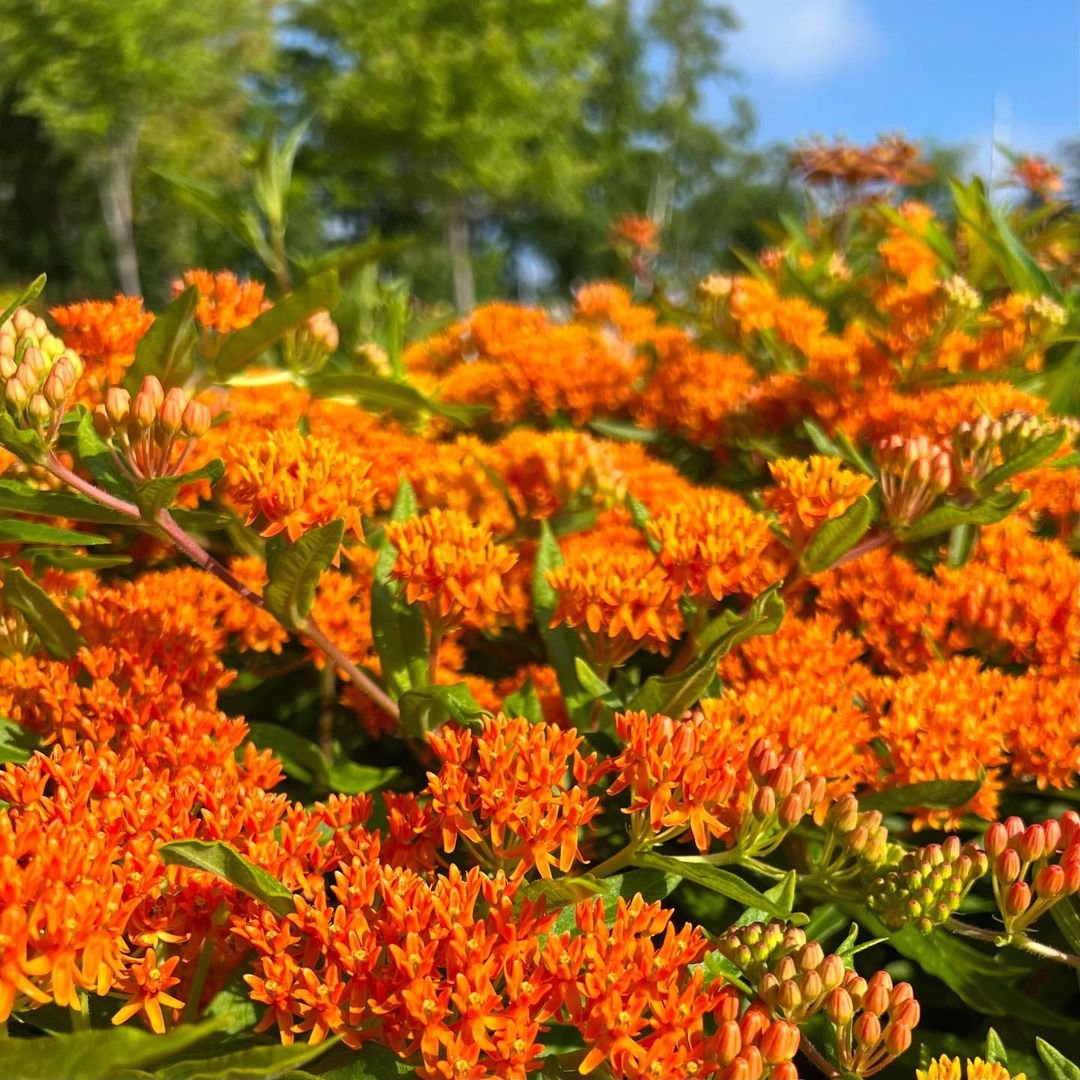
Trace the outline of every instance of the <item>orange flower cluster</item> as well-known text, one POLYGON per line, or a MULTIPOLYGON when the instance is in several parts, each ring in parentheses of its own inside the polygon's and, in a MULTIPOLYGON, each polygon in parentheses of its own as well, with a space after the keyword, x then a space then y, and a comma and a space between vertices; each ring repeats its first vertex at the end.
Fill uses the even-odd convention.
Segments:
POLYGON ((193 269, 185 272, 180 280, 173 282, 172 288, 174 296, 178 296, 188 287, 195 286, 199 292, 199 301, 196 311, 196 318, 201 326, 218 334, 224 335, 249 326, 268 305, 264 297, 265 289, 261 283, 253 281, 241 282, 232 271, 212 271, 193 269))
POLYGON ((88 377, 99 380, 102 385, 118 383, 134 358, 137 345, 154 321, 154 315, 143 310, 142 298, 117 295, 113 301, 85 301, 50 309, 49 314, 62 330, 65 345, 79 353, 88 365, 88 377))
POLYGON ((797 546, 802 546, 822 523, 841 516, 862 496, 874 486, 871 478, 844 468, 838 458, 812 456, 808 460, 784 459, 771 462, 769 468, 776 487, 766 490, 765 503, 775 511, 797 546))

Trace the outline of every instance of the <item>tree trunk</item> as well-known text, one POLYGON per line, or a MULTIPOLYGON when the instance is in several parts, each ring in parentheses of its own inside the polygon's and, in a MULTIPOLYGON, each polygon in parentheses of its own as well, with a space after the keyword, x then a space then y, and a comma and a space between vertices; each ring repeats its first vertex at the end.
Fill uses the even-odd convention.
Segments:
POLYGON ((142 296, 133 218, 133 172, 137 137, 132 133, 111 141, 103 164, 98 174, 99 192, 105 224, 114 248, 116 271, 122 292, 131 296, 142 296))
POLYGON ((470 249, 469 226, 464 199, 458 195, 451 201, 447 222, 447 238, 451 259, 455 305, 459 313, 464 314, 475 308, 475 284, 470 249))

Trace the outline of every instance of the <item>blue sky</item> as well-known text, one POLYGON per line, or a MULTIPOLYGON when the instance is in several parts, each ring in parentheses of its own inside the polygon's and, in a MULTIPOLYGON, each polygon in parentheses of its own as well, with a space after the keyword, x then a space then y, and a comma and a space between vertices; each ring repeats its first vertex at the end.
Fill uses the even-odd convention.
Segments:
POLYGON ((869 142, 880 132, 901 131, 912 137, 969 145, 974 166, 984 173, 989 165, 996 108, 999 139, 1015 150, 1051 153, 1062 140, 1080 136, 1080 0, 733 0, 744 29, 731 36, 729 59, 744 73, 735 89, 751 98, 759 119, 759 141, 792 140, 813 134, 842 135, 855 142, 869 142))

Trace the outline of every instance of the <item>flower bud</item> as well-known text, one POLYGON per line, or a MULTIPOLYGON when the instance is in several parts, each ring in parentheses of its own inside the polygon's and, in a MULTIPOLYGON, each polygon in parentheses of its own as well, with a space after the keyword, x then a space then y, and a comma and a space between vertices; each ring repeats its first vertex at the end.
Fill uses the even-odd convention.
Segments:
POLYGON ((189 402, 183 414, 182 421, 182 432, 190 438, 199 438, 209 430, 212 420, 211 412, 208 406, 193 400, 189 402))
POLYGON ((838 987, 829 993, 826 999, 825 1006, 826 1013, 832 1023, 839 1027, 851 1022, 855 1009, 850 995, 847 990, 842 987, 838 987))
POLYGON ((15 374, 17 367, 13 357, 0 354, 0 377, 4 380, 10 379, 15 374))
POLYGON ((52 418, 52 407, 44 395, 39 392, 31 396, 27 405, 27 415, 37 426, 44 426, 52 418))
POLYGON ((879 1017, 885 1013, 889 1005, 889 992, 881 984, 870 986, 862 1004, 862 1010, 879 1017))
POLYGON ((853 1025, 853 1035, 856 1042, 860 1047, 872 1047, 877 1045, 881 1038, 882 1028, 878 1017, 872 1013, 864 1012, 858 1016, 853 1025))
POLYGON ((16 331, 21 334, 32 329, 36 321, 37 317, 28 309, 24 307, 20 307, 14 313, 12 317, 12 323, 16 331))
POLYGON ((1004 911, 1006 915, 1015 917, 1023 914, 1031 905, 1031 890, 1026 882, 1016 881, 1009 888, 1005 896, 1004 911))
POLYGON ((180 430, 182 419, 186 406, 186 399, 183 391, 175 387, 169 390, 158 410, 157 421, 163 431, 173 436, 180 430))
POLYGON ((121 387, 111 387, 106 391, 104 407, 110 421, 116 425, 122 425, 127 419, 130 411, 131 401, 129 392, 121 387))
POLYGON ((1020 857, 1014 848, 1008 848, 999 855, 995 864, 995 875, 1002 883, 1009 884, 1016 881, 1020 877, 1021 866, 1020 857))
POLYGON ((791 1061, 781 1061, 770 1068, 770 1080, 799 1080, 799 1076, 797 1066, 791 1061))
POLYGON ((163 404, 165 396, 165 391, 160 381, 156 376, 148 375, 143 380, 139 392, 148 396, 153 402, 155 411, 163 404))
POLYGON ((755 1043, 761 1034, 768 1026, 771 1020, 767 1010, 759 1004, 754 1004, 749 1007, 739 1021, 740 1031, 744 1045, 755 1043))
POLYGON ((1040 825, 1036 824, 1028 827, 1019 838, 1017 844, 1017 849, 1022 858, 1026 861, 1033 861, 1040 858, 1047 851, 1046 834, 1044 828, 1040 825))
POLYGON ((795 1024, 782 1020, 774 1020, 763 1033, 758 1044, 762 1056, 766 1064, 772 1065, 791 1060, 797 1051, 800 1043, 800 1032, 795 1024))
POLYGON ((1036 894, 1041 898, 1053 899, 1060 896, 1064 893, 1066 884, 1066 877, 1064 869, 1058 864, 1044 866, 1036 875, 1034 881, 1036 894))
POLYGON ((796 957, 798 969, 803 972, 815 971, 823 961, 825 957, 822 946, 817 941, 809 941, 799 951, 796 957))
POLYGON ((784 798, 780 804, 778 816, 781 826, 786 829, 792 829, 800 822, 806 812, 803 802, 796 793, 792 792, 784 798))
POLYGON ((44 354, 39 348, 32 346, 27 348, 23 356, 22 363, 30 373, 34 383, 38 383, 42 381, 49 369, 50 365, 44 354))
POLYGON ((890 1010, 890 1016, 894 1024, 898 1024, 911 1029, 918 1025, 921 1014, 921 1009, 917 1001, 913 997, 905 1000, 899 1006, 893 1005, 890 1010))
POLYGON ((59 408, 67 399, 68 391, 63 382, 54 372, 47 377, 42 390, 45 399, 51 408, 59 408))
POLYGON ((751 805, 751 813, 755 820, 764 821, 775 812, 777 803, 776 794, 772 788, 765 787, 760 789, 756 792, 751 805))
POLYGON ((136 395, 132 403, 131 414, 131 419, 137 429, 145 430, 152 427, 157 417, 157 405, 150 394, 141 390, 136 395))
POLYGON ((849 794, 844 796, 833 804, 828 813, 827 822, 835 831, 841 834, 851 833, 858 826, 858 803, 854 796, 849 794))
POLYGON ((5 398, 8 405, 17 411, 24 409, 29 401, 31 394, 29 387, 16 375, 7 381, 5 392, 5 398))
POLYGON ((776 1005, 786 1013, 791 1014, 802 1005, 804 998, 795 980, 788 980, 781 983, 776 993, 776 1005))
POLYGON ((912 1028, 892 1022, 887 1028, 885 1034, 885 1045, 890 1057, 898 1057, 909 1049, 913 1041, 912 1028))
POLYGON ((844 964, 840 957, 834 953, 825 957, 818 970, 822 980, 824 990, 828 992, 837 988, 842 984, 845 972, 844 964))
POLYGON ((742 1049, 742 1036, 738 1022, 734 1020, 728 1020, 718 1025, 715 1041, 717 1059, 721 1065, 727 1065, 734 1061, 742 1049))

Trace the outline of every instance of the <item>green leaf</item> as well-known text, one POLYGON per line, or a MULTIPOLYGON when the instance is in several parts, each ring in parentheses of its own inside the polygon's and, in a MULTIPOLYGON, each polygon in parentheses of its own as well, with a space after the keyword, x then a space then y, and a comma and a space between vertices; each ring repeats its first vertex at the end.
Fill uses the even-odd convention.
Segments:
POLYGON ((193 368, 193 349, 197 339, 195 316, 200 297, 198 286, 190 285, 160 313, 137 345, 134 361, 124 377, 124 385, 133 395, 138 391, 145 377, 155 375, 166 388, 183 383, 193 368))
POLYGON ((324 373, 311 380, 311 390, 318 396, 350 396, 368 411, 388 410, 411 419, 427 415, 438 415, 463 427, 470 427, 489 410, 487 406, 444 404, 428 396, 409 384, 374 375, 342 373, 324 373))
MULTIPOLYGON (((798 879, 795 871, 791 870, 778 882, 762 893, 767 900, 782 911, 789 912, 794 909, 798 879)), ((771 910, 759 907, 747 907, 732 925, 737 927, 756 922, 764 922, 773 917, 771 910)))
POLYGON ((132 558, 126 555, 83 554, 62 548, 31 548, 22 549, 21 556, 31 560, 35 570, 42 565, 64 570, 90 570, 95 571, 131 564, 132 558))
POLYGON ((25 463, 33 465, 39 464, 45 459, 47 452, 44 442, 36 432, 18 427, 11 415, 5 412, 0 412, 0 446, 2 446, 25 463))
POLYGON ((1063 897, 1050 908, 1050 913, 1073 953, 1080 954, 1080 916, 1071 897, 1063 897))
POLYGON ((661 541, 653 535, 647 527, 651 519, 651 515, 647 507, 632 495, 628 493, 625 500, 626 505, 631 517, 632 522, 637 529, 642 532, 649 550, 654 554, 658 554, 661 549, 661 541))
POLYGON ((0 314, 0 325, 6 322, 18 308, 31 304, 41 295, 44 290, 47 280, 47 275, 43 273, 37 277, 21 292, 9 304, 0 314))
POLYGON ((874 513, 873 502, 863 494, 841 516, 826 521, 818 528, 803 554, 801 560, 803 569, 810 574, 821 572, 832 566, 861 540, 871 526, 874 513))
POLYGON ((376 791, 385 787, 400 776, 401 770, 395 767, 379 767, 363 764, 350 760, 342 760, 331 764, 329 773, 328 784, 331 791, 342 794, 351 795, 376 791))
POLYGON ((326 1042, 313 1045, 303 1041, 290 1046, 278 1045, 252 1045, 236 1051, 180 1061, 155 1071, 153 1075, 160 1080, 278 1080, 297 1067, 312 1061, 326 1053, 334 1043, 326 1042))
POLYGON ((176 523, 182 527, 185 531, 207 533, 228 529, 234 522, 235 518, 227 514, 212 510, 202 509, 191 509, 183 507, 171 507, 170 514, 176 523))
POLYGON ((366 1043, 358 1051, 350 1050, 342 1052, 330 1069, 321 1068, 319 1074, 320 1080, 398 1080, 415 1077, 415 1061, 411 1064, 402 1061, 390 1050, 374 1043, 366 1043))
POLYGON ((408 690, 399 698, 401 728, 408 735, 418 739, 451 719, 463 726, 480 731, 482 718, 492 715, 477 703, 471 691, 464 682, 450 685, 436 685, 408 690))
POLYGON ((1065 440, 1067 430, 1062 426, 1051 432, 1036 439, 1020 453, 1004 462, 984 476, 979 485, 981 491, 992 492, 1003 483, 1016 475, 1037 467, 1059 448, 1065 440))
POLYGON ((533 683, 531 677, 527 677, 521 689, 510 694, 504 699, 503 705, 506 715, 513 717, 521 716, 536 724, 545 722, 540 700, 533 683))
POLYGON ((312 741, 285 727, 274 723, 252 722, 248 725, 248 738, 256 747, 273 751, 287 775, 303 783, 312 783, 325 788, 330 788, 330 762, 320 747, 312 741))
POLYGON ((994 1028, 990 1027, 987 1033, 985 1059, 989 1064, 1000 1063, 1007 1066, 1008 1062, 1008 1052, 1000 1037, 994 1028))
MULTIPOLYGON (((371 603, 371 624, 375 649, 380 661, 383 680, 388 692, 396 701, 408 690, 426 686, 428 681, 427 660, 427 639, 423 615, 418 605, 408 603, 396 587, 391 575, 398 551, 384 538, 375 564, 371 603)), ((402 476, 390 518, 395 523, 403 522, 419 513, 414 491, 409 481, 402 476)))
POLYGON ((971 506, 965 507, 947 504, 932 509, 907 528, 899 531, 899 538, 908 543, 912 543, 947 533, 961 524, 986 525, 995 523, 1007 517, 1026 501, 1029 493, 1025 492, 1000 491, 988 496, 971 506))
POLYGON ((682 859, 649 852, 635 856, 635 865, 658 870, 677 875, 720 894, 744 906, 796 925, 804 925, 808 920, 806 915, 786 909, 736 875, 719 867, 710 864, 686 861, 682 859))
POLYGON ((302 630, 314 604, 318 582, 322 574, 337 557, 344 535, 344 521, 336 520, 324 526, 310 530, 293 543, 277 550, 273 558, 268 547, 268 582, 263 593, 263 600, 268 611, 290 630, 302 630))
POLYGON ((575 658, 575 674, 584 692, 589 695, 591 700, 601 700, 616 707, 619 703, 614 697, 608 684, 596 673, 585 659, 579 656, 575 658))
POLYGON ((0 519, 0 543, 14 542, 63 546, 91 546, 109 543, 107 538, 91 533, 86 533, 50 525, 17 519, 0 519))
POLYGON ((20 612, 43 646, 52 657, 59 659, 70 659, 84 642, 65 614, 38 584, 27 577, 21 569, 9 566, 4 572, 2 592, 0 596, 4 605, 20 612))
POLYGON ((729 612, 717 617, 699 637, 698 643, 703 650, 697 659, 676 675, 650 677, 627 705, 628 710, 678 717, 700 699, 715 675, 717 662, 738 644, 750 637, 775 632, 783 619, 784 607, 777 585, 773 585, 756 597, 746 615, 739 616, 729 612))
POLYGON ((843 453, 840 447, 830 438, 821 425, 811 418, 803 418, 802 425, 809 440, 818 454, 833 457, 843 457, 843 453))
POLYGON ((658 442, 660 438, 660 433, 654 430, 644 429, 623 421, 600 418, 589 422, 588 427, 599 435, 620 441, 638 442, 645 444, 652 444, 658 442))
POLYGON ((224 474, 224 465, 221 459, 213 459, 197 469, 174 476, 155 478, 139 485, 136 491, 135 500, 146 520, 151 521, 156 519, 161 510, 169 508, 184 487, 202 480, 208 480, 212 487, 224 474))
POLYGON ((328 269, 336 269, 341 281, 346 282, 358 272, 403 252, 416 242, 410 237, 395 237, 390 239, 375 239, 331 250, 317 256, 289 258, 291 262, 307 277, 328 269))
POLYGON ((23 514, 69 519, 75 521, 108 524, 130 524, 132 519, 74 492, 62 491, 42 491, 15 480, 0 479, 0 510, 8 510, 23 514))
POLYGON ((120 469, 107 444, 98 434, 94 427, 91 413, 84 408, 78 417, 75 439, 75 448, 79 460, 101 487, 111 494, 117 495, 125 499, 133 500, 135 490, 131 481, 120 469))
POLYGON ((533 604, 536 621, 549 660, 556 673, 566 706, 572 721, 577 720, 590 705, 592 700, 578 681, 575 661, 585 656, 580 636, 569 627, 562 625, 551 628, 550 624, 558 603, 558 594, 548 581, 546 574, 562 565, 563 557, 550 525, 546 520, 542 523, 536 554, 533 575, 533 604))
POLYGON ((338 276, 336 270, 329 270, 310 278, 293 292, 279 300, 250 325, 229 336, 214 361, 215 378, 224 379, 242 370, 291 330, 302 324, 313 314, 322 310, 331 310, 336 306, 339 295, 338 276))
POLYGON ((160 845, 158 851, 166 865, 175 865, 206 872, 224 879, 248 895, 262 903, 277 915, 283 917, 293 912, 295 908, 291 891, 268 872, 245 858, 229 845, 221 841, 177 840, 160 845))
POLYGON ((121 1069, 149 1066, 203 1040, 217 1029, 216 1022, 177 1026, 166 1035, 156 1035, 132 1024, 110 1029, 85 1031, 69 1035, 55 1035, 33 1039, 9 1038, 0 1040, 0 1075, 6 1080, 106 1080, 121 1069))
POLYGON ((26 762, 39 745, 38 737, 32 732, 13 721, 7 718, 0 717, 0 765, 6 764, 10 762, 21 764, 26 762))
POLYGON ((970 558, 977 543, 980 532, 979 526, 968 523, 956 526, 950 531, 947 558, 947 565, 953 569, 958 569, 964 566, 970 558))
POLYGON ((970 780, 953 780, 949 779, 926 781, 865 794, 859 796, 859 808, 867 810, 874 809, 887 813, 917 808, 952 809, 965 805, 978 793, 985 779, 980 777, 970 780))
POLYGON ((1036 1037, 1036 1048, 1039 1055, 1045 1064, 1053 1080, 1080 1080, 1080 1067, 1065 1056, 1053 1046, 1041 1038, 1036 1037))

